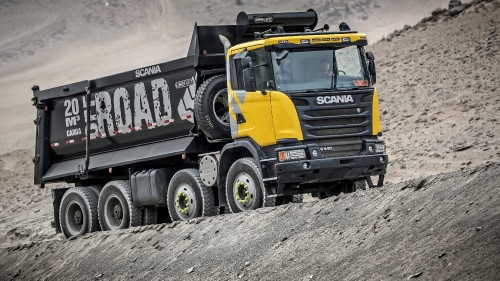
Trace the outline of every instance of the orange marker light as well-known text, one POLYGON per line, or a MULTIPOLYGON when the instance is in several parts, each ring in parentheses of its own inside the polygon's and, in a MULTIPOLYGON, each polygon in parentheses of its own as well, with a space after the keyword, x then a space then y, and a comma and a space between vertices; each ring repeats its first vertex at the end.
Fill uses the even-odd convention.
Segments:
POLYGON ((285 151, 281 151, 278 153, 279 161, 282 162, 286 160, 286 155, 285 151))

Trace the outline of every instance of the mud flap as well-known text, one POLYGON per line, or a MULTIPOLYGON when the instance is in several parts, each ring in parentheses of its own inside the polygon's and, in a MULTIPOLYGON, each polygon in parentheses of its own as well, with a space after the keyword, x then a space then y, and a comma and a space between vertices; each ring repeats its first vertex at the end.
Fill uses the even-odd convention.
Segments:
POLYGON ((53 201, 54 216, 54 220, 51 223, 51 227, 55 228, 57 234, 58 233, 62 233, 61 227, 60 224, 60 220, 59 215, 60 205, 62 198, 65 193, 70 188, 63 188, 59 189, 51 189, 53 201))

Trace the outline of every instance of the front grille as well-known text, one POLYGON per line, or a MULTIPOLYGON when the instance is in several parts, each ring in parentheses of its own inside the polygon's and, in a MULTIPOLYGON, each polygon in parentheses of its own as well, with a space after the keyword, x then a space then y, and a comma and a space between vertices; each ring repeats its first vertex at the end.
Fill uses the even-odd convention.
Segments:
POLYGON ((362 127, 355 127, 353 128, 341 128, 323 129, 319 129, 311 130, 309 131, 311 135, 318 136, 322 136, 341 135, 354 134, 361 133, 366 129, 362 127))
POLYGON ((348 92, 329 92, 309 94, 294 94, 290 96, 293 100, 299 116, 303 132, 304 140, 315 139, 328 139, 367 136, 372 134, 372 123, 371 118, 372 100, 367 98, 373 95, 373 88, 359 90, 355 90, 348 92), (335 103, 335 101, 343 100, 339 98, 331 98, 335 96, 352 96, 352 101, 343 103, 335 103), (330 104, 317 104, 318 98, 322 96, 327 98, 322 98, 331 102, 330 104))
POLYGON ((322 126, 341 125, 351 125, 361 124, 367 121, 367 117, 352 117, 350 118, 326 119, 306 120, 304 122, 309 125, 312 126, 322 126))
POLYGON ((340 108, 338 109, 324 109, 310 110, 306 110, 305 113, 306 114, 312 117, 324 117, 333 116, 346 115, 350 115, 357 114, 356 108, 340 108))
POLYGON ((305 141, 306 144, 313 144, 317 145, 321 151, 322 155, 326 157, 347 156, 357 155, 361 152, 362 148, 362 141, 361 137, 353 137, 349 138, 324 139, 311 141, 305 141))

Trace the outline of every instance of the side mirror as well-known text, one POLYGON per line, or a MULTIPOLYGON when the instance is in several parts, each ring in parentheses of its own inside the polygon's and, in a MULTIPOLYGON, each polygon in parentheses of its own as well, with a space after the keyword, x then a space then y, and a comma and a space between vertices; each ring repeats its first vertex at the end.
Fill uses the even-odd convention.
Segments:
POLYGON ((369 51, 367 53, 366 51, 366 56, 369 61, 374 61, 375 59, 373 52, 369 51))
POLYGON ((253 66, 252 59, 250 57, 246 56, 241 59, 241 63, 244 68, 248 68, 253 66))
POLYGON ((255 92, 256 90, 255 81, 255 77, 254 72, 252 68, 249 67, 242 70, 243 77, 244 87, 247 92, 255 92))
POLYGON ((242 72, 244 87, 247 92, 255 92, 256 90, 256 85, 255 76, 253 68, 253 63, 251 58, 247 56, 246 56, 241 59, 241 63, 244 68, 242 72))
POLYGON ((368 67, 371 78, 372 84, 376 84, 376 70, 375 63, 373 60, 369 61, 368 66, 368 67))
POLYGON ((376 68, 374 60, 375 60, 374 54, 370 51, 365 53, 368 61, 368 68, 370 75, 372 83, 372 84, 376 84, 376 68))

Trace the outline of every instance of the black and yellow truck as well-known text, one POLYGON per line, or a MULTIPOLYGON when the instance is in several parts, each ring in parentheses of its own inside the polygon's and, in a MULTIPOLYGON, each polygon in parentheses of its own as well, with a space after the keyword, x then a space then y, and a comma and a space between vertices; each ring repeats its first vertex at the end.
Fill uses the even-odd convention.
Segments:
POLYGON ((52 189, 54 212, 53 227, 68 238, 99 230, 107 230, 214 215, 224 212, 240 212, 297 201, 306 193, 322 198, 354 190, 359 183, 366 183, 369 187, 382 186, 388 160, 381 137, 374 57, 371 52, 364 52, 368 41, 364 34, 353 31, 343 22, 337 31, 329 31, 328 25, 315 30, 318 19, 315 10, 305 12, 289 13, 239 14, 235 25, 195 26, 187 57, 93 80, 86 80, 45 90, 33 85, 33 103, 36 108, 36 144, 34 161, 34 182, 41 187, 51 183, 66 182, 71 187, 52 189), (372 184, 372 176, 378 176, 378 183, 372 184))

